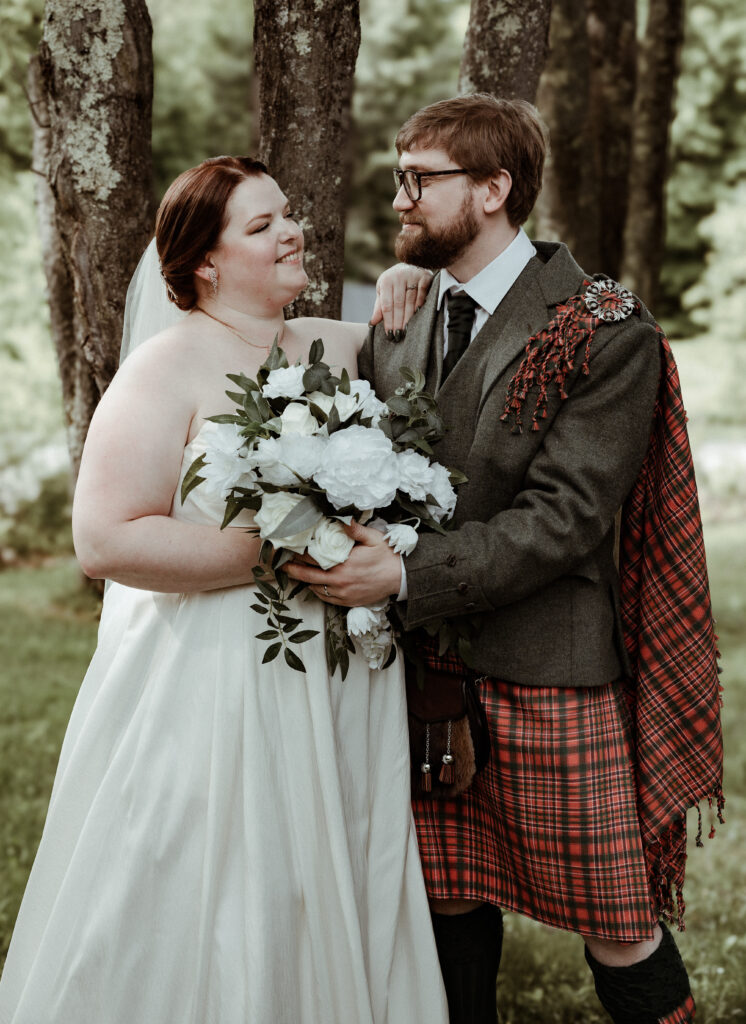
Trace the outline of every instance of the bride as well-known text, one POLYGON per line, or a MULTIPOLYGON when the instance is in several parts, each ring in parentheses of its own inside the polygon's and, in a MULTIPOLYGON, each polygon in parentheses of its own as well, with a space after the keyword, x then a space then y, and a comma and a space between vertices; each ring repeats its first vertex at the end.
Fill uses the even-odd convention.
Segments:
MULTIPOLYGON (((169 297, 186 315, 136 349, 121 367, 92 419, 73 506, 76 550, 86 574, 109 579, 96 651, 81 689, 65 737, 42 840, 21 908, 0 987, 0 1024, 373 1024, 445 1024, 447 1013, 410 812, 407 732, 399 658, 388 670, 374 672, 354 656, 345 682, 327 672, 322 633, 303 647, 306 674, 263 663, 262 617, 252 611, 252 569, 258 561, 258 540, 241 528, 218 529, 223 509, 222 483, 211 475, 181 503, 180 482, 192 461, 206 448, 212 426, 205 417, 228 410, 226 372, 255 375, 276 336, 291 362, 305 359, 312 339, 323 336, 326 361, 354 377, 364 326, 313 319, 283 320, 283 308, 305 287, 302 234, 279 187, 258 161, 221 156, 182 174, 166 193, 157 217, 156 242, 169 297)), ((312 598, 296 609, 310 628, 323 629, 322 603, 312 598)), ((127 314, 130 320, 156 313, 144 290, 127 314)))

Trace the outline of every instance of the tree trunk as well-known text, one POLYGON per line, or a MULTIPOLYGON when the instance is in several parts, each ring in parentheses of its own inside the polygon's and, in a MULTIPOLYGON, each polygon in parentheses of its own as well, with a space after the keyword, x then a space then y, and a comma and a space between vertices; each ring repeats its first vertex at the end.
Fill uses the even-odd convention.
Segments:
POLYGON ((551 16, 550 53, 538 90, 537 104, 549 128, 551 149, 545 172, 543 189, 536 206, 535 230, 538 237, 561 240, 567 244, 581 265, 590 273, 597 272, 600 263, 599 178, 597 136, 599 125, 595 122, 590 102, 592 84, 591 59, 587 33, 588 0, 555 0, 551 16))
POLYGON ((615 0, 614 4, 603 0, 589 0, 587 25, 591 62, 589 109, 596 153, 595 165, 598 175, 598 269, 615 279, 620 275, 623 250, 623 238, 627 207, 627 195, 631 142, 632 118, 636 80, 636 0, 615 0))
POLYGON ((305 265, 310 281, 305 291, 292 305, 293 315, 340 317, 344 261, 345 199, 350 166, 349 140, 353 78, 360 38, 359 0, 254 0, 254 37, 255 67, 259 85, 260 156, 289 199, 291 207, 304 230, 306 250, 305 265))
POLYGON ((547 54, 549 29, 552 0, 538 0, 531 4, 515 0, 471 0, 470 14, 460 69, 458 88, 460 93, 489 92, 499 97, 510 99, 521 98, 533 103, 547 54))
POLYGON ((634 107, 631 160, 622 276, 625 284, 633 290, 649 305, 654 308, 665 243, 665 185, 668 168, 668 146, 683 33, 684 0, 650 0, 649 14, 644 41, 639 44, 638 81, 634 107))
POLYGON ((34 168, 39 174, 37 200, 54 342, 57 350, 73 474, 76 478, 82 450, 93 410, 117 368, 127 284, 152 230, 150 135, 152 84, 151 27, 145 0, 80 0, 73 6, 66 0, 47 0, 43 38, 29 75, 34 131, 34 168))

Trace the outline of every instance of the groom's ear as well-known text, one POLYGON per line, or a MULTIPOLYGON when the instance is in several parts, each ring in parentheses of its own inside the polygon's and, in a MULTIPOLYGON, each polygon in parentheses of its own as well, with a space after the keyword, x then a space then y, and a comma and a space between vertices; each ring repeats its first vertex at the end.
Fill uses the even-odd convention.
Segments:
POLYGON ((512 177, 507 170, 501 169, 497 174, 490 177, 485 184, 487 185, 487 189, 484 200, 483 207, 485 213, 492 214, 503 208, 512 188, 512 177))

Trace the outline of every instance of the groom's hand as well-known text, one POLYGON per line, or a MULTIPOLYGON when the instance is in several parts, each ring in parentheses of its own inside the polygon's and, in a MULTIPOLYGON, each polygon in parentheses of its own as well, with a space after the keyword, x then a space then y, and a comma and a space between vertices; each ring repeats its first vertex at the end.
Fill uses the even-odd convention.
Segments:
POLYGON ((328 570, 323 570, 298 560, 289 561, 283 568, 294 579, 309 583, 312 591, 322 600, 328 603, 348 607, 373 604, 400 593, 402 557, 395 553, 380 532, 353 522, 344 529, 356 543, 346 561, 328 570))

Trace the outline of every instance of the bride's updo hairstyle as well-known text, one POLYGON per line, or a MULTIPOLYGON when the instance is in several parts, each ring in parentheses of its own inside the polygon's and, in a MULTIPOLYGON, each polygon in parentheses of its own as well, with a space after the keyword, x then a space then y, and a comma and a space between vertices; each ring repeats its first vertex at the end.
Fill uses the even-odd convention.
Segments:
POLYGON ((157 249, 170 300, 183 310, 191 310, 197 302, 194 273, 203 262, 206 254, 214 248, 226 223, 226 208, 232 192, 242 180, 268 173, 265 165, 260 161, 247 157, 221 156, 208 159, 178 176, 168 189, 157 212, 155 231, 157 249))

